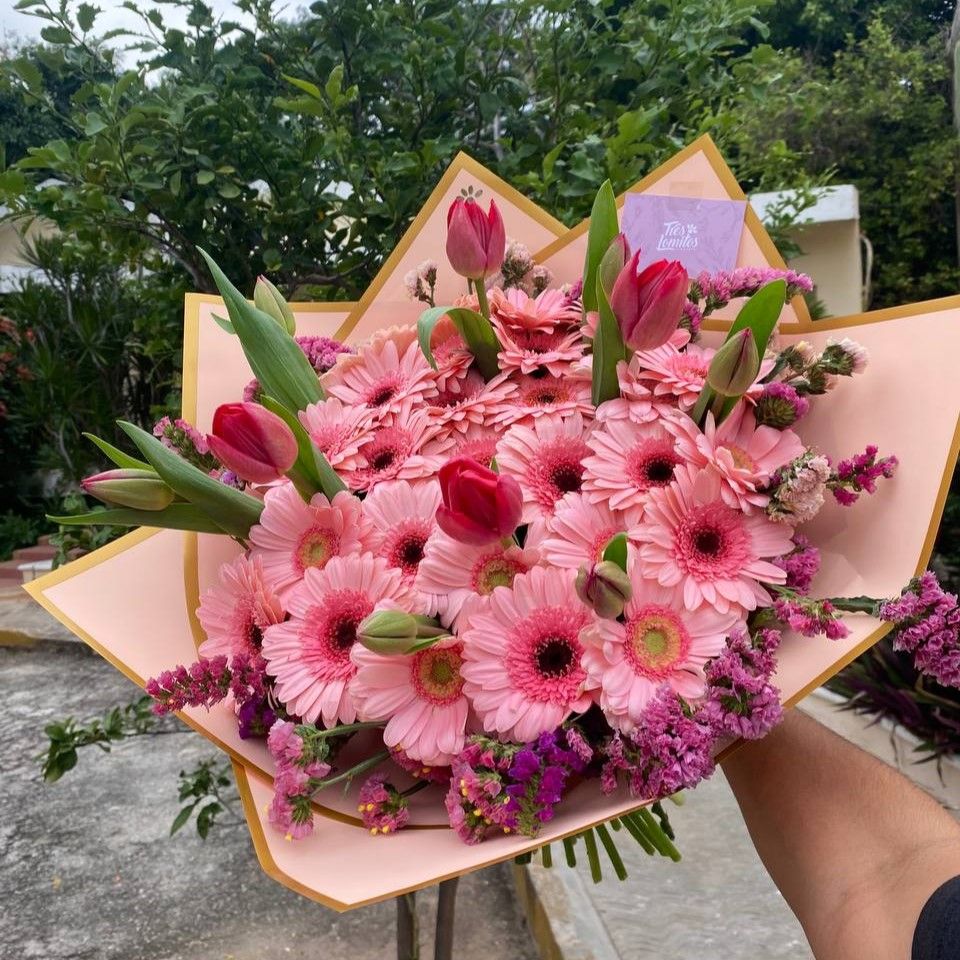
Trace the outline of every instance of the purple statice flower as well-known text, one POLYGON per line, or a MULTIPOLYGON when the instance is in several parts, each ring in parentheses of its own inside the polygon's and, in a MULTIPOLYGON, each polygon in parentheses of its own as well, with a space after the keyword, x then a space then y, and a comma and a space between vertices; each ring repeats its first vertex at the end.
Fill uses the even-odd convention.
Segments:
POLYGON ((510 799, 505 792, 505 778, 512 760, 512 754, 517 748, 481 737, 474 737, 453 761, 450 788, 444 800, 451 826, 466 844, 477 844, 493 832, 513 833, 516 829, 517 821, 516 813, 508 808, 510 799))
POLYGON ((689 299, 684 302, 679 326, 689 331, 692 340, 697 339, 703 320, 703 314, 698 304, 689 299))
POLYGON ((785 571, 787 575, 785 586, 790 589, 800 594, 808 594, 812 581, 819 570, 821 559, 819 549, 812 545, 807 537, 801 533, 795 533, 792 538, 795 548, 791 553, 773 559, 773 563, 785 571))
POLYGON ((794 387, 787 383, 776 381, 764 385, 761 396, 757 400, 754 412, 757 426, 763 425, 782 430, 791 426, 809 411, 810 402, 808 398, 800 394, 794 387))
POLYGON ((216 469, 219 465, 216 458, 210 451, 206 437, 185 420, 179 418, 174 420, 169 417, 164 417, 153 426, 153 435, 159 439, 163 445, 172 450, 191 464, 206 472, 216 469))
POLYGON ((695 299, 705 301, 704 315, 720 308, 734 299, 751 296, 764 286, 776 280, 782 279, 787 282, 787 298, 812 291, 813 283, 809 276, 790 270, 779 269, 771 267, 757 267, 747 266, 737 268, 731 271, 719 271, 712 274, 706 271, 700 273, 691 288, 691 294, 695 299))
POLYGON ((578 727, 574 726, 565 728, 566 741, 569 748, 577 754, 585 767, 591 763, 595 755, 595 751, 587 739, 578 727))
POLYGON ((350 354, 354 352, 352 348, 341 342, 324 336, 313 336, 305 335, 295 337, 296 341, 316 372, 320 374, 325 373, 334 366, 340 354, 350 354))
POLYGON ((753 637, 746 631, 740 631, 731 636, 725 649, 705 666, 707 685, 704 699, 697 712, 710 722, 718 736, 730 735, 747 739, 759 739, 765 735, 783 718, 778 689, 770 683, 770 679, 776 667, 774 654, 781 640, 779 631, 769 629, 760 631, 753 637))
POLYGON ((223 655, 210 658, 202 658, 189 666, 179 665, 172 670, 164 671, 147 682, 144 691, 156 701, 152 708, 155 714, 163 715, 181 710, 188 706, 209 708, 222 701, 231 693, 240 708, 249 700, 262 698, 266 691, 265 662, 259 654, 251 657, 244 654, 235 654, 230 661, 223 655))
POLYGON ((894 649, 912 654, 916 668, 943 686, 960 687, 960 606, 956 595, 943 590, 933 573, 928 571, 910 582, 899 598, 883 602, 879 608, 879 618, 895 624, 894 649))
POLYGON ((571 775, 582 773, 586 765, 579 751, 571 747, 565 730, 542 733, 536 740, 523 746, 515 754, 507 773, 506 793, 509 798, 505 808, 516 815, 516 831, 525 836, 536 837, 542 824, 552 819, 571 775))
POLYGON ((809 637, 824 635, 831 639, 842 639, 849 635, 850 631, 842 619, 842 615, 828 599, 818 600, 797 595, 781 595, 774 601, 773 610, 779 620, 801 635, 809 637))
POLYGON ((270 702, 268 697, 264 696, 259 698, 250 698, 239 707, 237 714, 239 736, 243 739, 265 738, 277 720, 277 714, 270 702))
POLYGON ((566 305, 572 306, 582 304, 583 282, 582 277, 573 283, 565 293, 566 305))
POLYGON ((898 465, 897 457, 891 456, 877 459, 878 448, 872 444, 866 447, 864 452, 839 463, 828 484, 836 499, 841 505, 848 506, 856 502, 862 493, 873 494, 876 490, 876 481, 881 478, 892 478, 898 465))
POLYGON ((605 761, 601 775, 601 788, 608 793, 617 786, 621 773, 625 777, 632 795, 646 799, 659 799, 695 785, 712 774, 714 767, 712 752, 717 737, 711 721, 699 711, 692 710, 672 689, 664 684, 645 708, 642 719, 630 734, 615 733, 605 746, 605 761))
POLYGON ((395 833, 406 825, 409 819, 408 799, 404 796, 388 781, 385 774, 374 774, 366 780, 360 790, 358 807, 364 826, 368 828, 372 835, 395 833))

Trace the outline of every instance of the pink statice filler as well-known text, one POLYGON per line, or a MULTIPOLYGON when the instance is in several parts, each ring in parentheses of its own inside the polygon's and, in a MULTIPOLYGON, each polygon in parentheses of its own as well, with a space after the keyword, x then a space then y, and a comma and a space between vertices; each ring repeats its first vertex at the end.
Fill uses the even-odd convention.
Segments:
POLYGON ((721 479, 721 496, 728 505, 746 512, 765 507, 771 498, 763 491, 779 469, 803 454, 806 449, 798 435, 789 429, 780 430, 766 426, 757 426, 753 410, 742 400, 718 426, 712 413, 708 412, 702 433, 689 417, 678 417, 664 421, 666 428, 677 438, 677 449, 685 461, 701 468, 712 467, 721 479))
POLYGON ((798 532, 793 535, 794 549, 789 553, 773 559, 774 563, 785 571, 786 577, 784 586, 801 594, 809 594, 813 579, 819 571, 821 560, 820 550, 803 534, 798 532))
POLYGON ((723 614, 732 609, 747 611, 771 604, 771 596, 762 584, 783 584, 787 574, 770 560, 792 550, 792 528, 773 522, 762 514, 745 514, 727 504, 721 496, 722 480, 714 470, 685 466, 677 469, 672 483, 651 493, 639 528, 641 568, 643 575, 655 578, 665 587, 680 586, 684 607, 692 610, 707 602, 723 614))
POLYGON ((837 466, 828 484, 837 502, 844 506, 849 506, 856 502, 863 493, 872 494, 876 492, 876 483, 879 478, 889 479, 893 477, 898 466, 898 460, 894 455, 877 459, 878 447, 870 443, 863 452, 849 459, 842 460, 837 466))
POLYGON ((410 816, 407 799, 388 780, 386 774, 378 773, 369 777, 361 787, 358 796, 358 810, 364 825, 373 836, 393 834, 404 827, 409 821, 410 816))

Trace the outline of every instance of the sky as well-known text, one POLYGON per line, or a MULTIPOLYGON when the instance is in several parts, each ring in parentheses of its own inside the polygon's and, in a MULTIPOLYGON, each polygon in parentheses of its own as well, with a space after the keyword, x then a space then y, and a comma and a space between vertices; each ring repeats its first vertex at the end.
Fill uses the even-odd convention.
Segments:
MULTIPOLYGON (((48 22, 13 9, 19 0, 0 0, 0 33, 13 37, 29 40, 39 39, 40 31, 48 22)), ((141 21, 136 15, 124 9, 120 0, 88 0, 103 11, 96 21, 95 32, 101 33, 118 28, 139 28, 141 21)), ((231 0, 204 0, 218 16, 229 15, 230 19, 242 21, 248 19, 236 11, 231 0)), ((186 10, 165 4, 160 9, 168 26, 184 27, 186 19, 186 10)), ((144 2, 143 7, 147 8, 151 5, 144 2)))

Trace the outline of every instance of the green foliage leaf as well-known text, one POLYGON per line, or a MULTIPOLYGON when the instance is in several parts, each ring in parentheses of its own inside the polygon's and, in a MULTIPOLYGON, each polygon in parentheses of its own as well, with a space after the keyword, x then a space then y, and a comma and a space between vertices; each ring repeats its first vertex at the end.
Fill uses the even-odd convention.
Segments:
POLYGON ((194 505, 226 533, 244 539, 248 536, 250 527, 258 521, 263 508, 262 502, 220 482, 188 463, 150 434, 133 424, 119 420, 119 425, 130 438, 161 477, 181 498, 194 505))
POLYGON ((47 517, 51 522, 64 526, 106 525, 128 527, 137 527, 142 526, 219 534, 226 533, 223 529, 191 503, 174 503, 159 511, 147 511, 128 508, 110 508, 81 514, 47 517))
POLYGON ((499 365, 497 357, 501 346, 489 321, 481 314, 467 308, 440 306, 429 308, 423 312, 418 320, 418 339, 422 352, 432 367, 436 370, 436 363, 433 357, 430 344, 433 331, 436 325, 444 315, 449 315, 476 360, 477 368, 487 381, 499 374, 499 365))
POLYGON ((100 449, 113 463, 122 468, 143 469, 152 469, 147 462, 131 456, 108 442, 90 433, 86 432, 82 435, 100 449))
POLYGON ((626 358, 626 350, 618 324, 608 301, 596 270, 594 288, 599 317, 596 334, 593 342, 592 375, 592 402, 596 405, 619 396, 619 384, 617 376, 617 364, 626 358))
POLYGON ((610 244, 619 232, 616 199, 611 182, 607 180, 602 185, 596 195, 591 213, 586 253, 583 271, 583 308, 585 313, 597 310, 596 279, 600 263, 610 244))
POLYGON ((772 282, 759 289, 753 296, 748 299, 739 312, 727 335, 727 341, 742 329, 749 327, 753 332, 758 353, 761 359, 786 301, 786 282, 781 279, 772 282))
POLYGON ((624 572, 627 572, 627 560, 628 556, 627 543, 627 538, 625 533, 617 533, 607 544, 603 552, 603 560, 615 562, 624 572))

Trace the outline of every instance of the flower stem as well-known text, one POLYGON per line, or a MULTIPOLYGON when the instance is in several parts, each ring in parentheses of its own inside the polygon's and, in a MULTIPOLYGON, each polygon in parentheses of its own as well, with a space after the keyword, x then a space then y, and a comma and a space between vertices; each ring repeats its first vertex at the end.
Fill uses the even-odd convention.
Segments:
POLYGON ((389 757, 389 751, 381 751, 332 778, 321 781, 316 789, 318 791, 345 781, 348 781, 361 774, 377 766, 389 757))
POLYGON ((484 278, 475 281, 475 287, 479 308, 479 312, 483 315, 485 319, 489 320, 490 316, 490 310, 485 287, 484 278))

